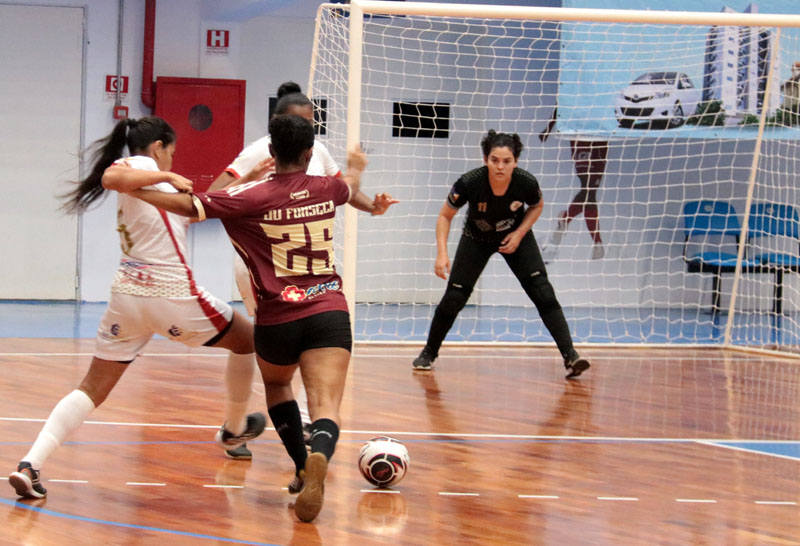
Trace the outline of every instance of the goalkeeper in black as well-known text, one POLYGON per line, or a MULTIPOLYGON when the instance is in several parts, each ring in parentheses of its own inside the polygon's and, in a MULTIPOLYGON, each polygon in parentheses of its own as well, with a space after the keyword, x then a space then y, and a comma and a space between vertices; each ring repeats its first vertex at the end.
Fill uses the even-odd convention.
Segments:
POLYGON ((425 346, 412 365, 415 370, 430 370, 445 337, 468 300, 475 284, 494 252, 500 252, 528 296, 535 305, 544 324, 554 339, 564 361, 568 379, 577 377, 591 366, 589 362, 576 353, 567 323, 547 274, 540 252, 531 230, 544 208, 541 193, 536 177, 516 166, 523 146, 518 134, 497 133, 491 129, 481 142, 484 166, 465 173, 456 181, 439 213, 436 226, 437 256, 435 266, 436 275, 448 281, 446 290, 436 309, 425 346), (468 203, 468 209, 457 251, 451 268, 447 248, 447 241, 452 220, 462 206, 468 203))

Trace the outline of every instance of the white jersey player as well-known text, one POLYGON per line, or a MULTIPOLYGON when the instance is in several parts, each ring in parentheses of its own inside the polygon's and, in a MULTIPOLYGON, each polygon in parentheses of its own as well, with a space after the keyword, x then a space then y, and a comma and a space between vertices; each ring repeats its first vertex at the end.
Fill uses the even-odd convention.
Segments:
POLYGON ((56 405, 33 445, 9 478, 9 483, 21 497, 42 499, 47 493, 40 480, 40 470, 45 461, 109 394, 124 372, 155 333, 190 346, 217 346, 230 350, 226 371, 226 422, 217 434, 217 442, 233 451, 265 430, 266 418, 262 413, 246 414, 252 384, 255 361, 252 328, 248 320, 232 310, 230 306, 197 286, 187 262, 185 219, 151 206, 124 193, 140 189, 172 193, 191 190, 192 182, 170 171, 175 150, 175 133, 165 121, 155 116, 137 120, 128 119, 120 122, 109 136, 101 141, 90 173, 67 197, 65 209, 71 212, 82 212, 108 189, 119 192, 117 226, 123 255, 112 285, 111 297, 97 333, 95 353, 89 370, 77 389, 67 395, 56 405), (120 160, 126 146, 133 156, 120 160))

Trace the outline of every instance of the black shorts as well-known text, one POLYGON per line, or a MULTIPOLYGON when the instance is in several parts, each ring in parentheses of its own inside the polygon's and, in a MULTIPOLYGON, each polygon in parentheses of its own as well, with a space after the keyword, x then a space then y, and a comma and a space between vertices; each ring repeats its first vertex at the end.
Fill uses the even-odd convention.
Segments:
POLYGON ((345 311, 328 311, 286 323, 271 325, 256 325, 254 332, 256 352, 260 358, 272 364, 279 365, 291 365, 298 362, 301 354, 306 350, 331 347, 342 348, 352 351, 352 338, 349 313, 345 311))

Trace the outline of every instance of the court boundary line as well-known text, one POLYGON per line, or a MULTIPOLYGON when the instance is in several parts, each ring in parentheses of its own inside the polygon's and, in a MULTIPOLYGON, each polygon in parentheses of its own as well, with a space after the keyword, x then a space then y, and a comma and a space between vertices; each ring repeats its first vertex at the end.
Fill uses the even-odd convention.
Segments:
MULTIPOLYGON (((747 443, 800 444, 800 440, 738 439, 734 438, 646 437, 537 435, 501 434, 466 433, 449 433, 414 431, 396 431, 374 430, 342 429, 339 433, 359 435, 376 435, 418 437, 440 437, 458 439, 472 439, 476 440, 487 439, 535 440, 585 442, 647 443, 694 443, 716 447, 736 448, 732 446, 724 446, 723 443, 747 443)), ((147 423, 104 421, 92 421, 86 420, 83 425, 104 425, 108 426, 201 429, 218 429, 220 425, 202 425, 171 423, 147 423)), ((0 417, 0 422, 45 422, 47 419, 37 418, 0 417)), ((738 448, 743 451, 755 453, 763 453, 759 451, 738 448)), ((273 427, 268 427, 264 430, 275 431, 273 427)), ((784 456, 792 460, 798 459, 784 456)))

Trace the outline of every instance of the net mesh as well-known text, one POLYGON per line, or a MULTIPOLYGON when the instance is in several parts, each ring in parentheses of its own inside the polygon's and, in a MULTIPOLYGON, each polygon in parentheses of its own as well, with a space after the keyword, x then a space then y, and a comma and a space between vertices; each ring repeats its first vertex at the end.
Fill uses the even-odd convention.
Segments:
MULTIPOLYGON (((533 229, 576 343, 723 343, 727 321, 731 321, 731 344, 794 350, 798 344, 798 222, 794 208, 769 206, 799 204, 795 180, 798 105, 793 63, 800 58, 796 29, 546 21, 405 15, 364 17, 359 138, 370 160, 361 188, 368 194, 385 190, 402 202, 382 217, 359 217, 358 230, 355 333, 358 340, 423 341, 446 283, 434 275, 436 219, 451 185, 461 174, 482 164, 479 142, 489 129, 520 135, 525 146, 518 165, 538 177, 546 207, 533 229), (728 315, 740 239, 746 246, 733 315, 728 315), (759 118, 767 120, 763 140, 757 140, 759 118), (735 221, 720 219, 718 207, 724 207, 735 221)), ((446 340, 509 342, 551 341, 535 309, 500 256, 493 256, 446 340)), ((345 157, 349 36, 348 9, 333 5, 320 9, 310 90, 326 103, 324 142, 341 162, 345 157)), ((453 259, 464 215, 463 211, 453 220, 448 253, 453 259)))

